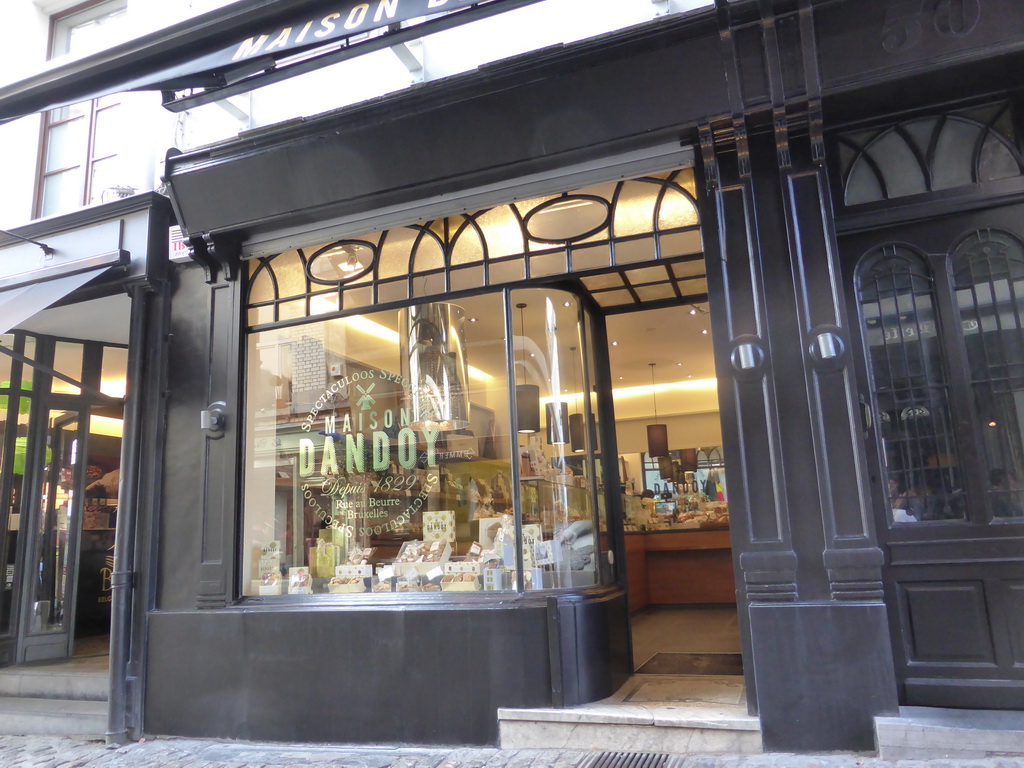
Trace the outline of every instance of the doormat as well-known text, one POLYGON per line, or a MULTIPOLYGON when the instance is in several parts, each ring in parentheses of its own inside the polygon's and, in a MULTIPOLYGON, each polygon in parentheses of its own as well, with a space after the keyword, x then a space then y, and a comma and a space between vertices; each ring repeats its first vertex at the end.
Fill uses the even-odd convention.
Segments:
POLYGON ((740 654, 730 653, 657 653, 637 670, 638 674, 706 675, 739 675, 743 674, 742 658, 740 654))

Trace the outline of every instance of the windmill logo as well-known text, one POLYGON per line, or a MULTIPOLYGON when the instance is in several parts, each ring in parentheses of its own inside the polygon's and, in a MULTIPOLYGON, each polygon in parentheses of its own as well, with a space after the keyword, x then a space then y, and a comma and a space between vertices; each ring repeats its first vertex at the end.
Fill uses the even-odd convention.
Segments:
POLYGON ((357 404, 363 412, 364 411, 369 410, 374 404, 376 402, 374 397, 370 394, 375 387, 376 383, 371 383, 365 389, 360 385, 356 385, 362 396, 357 400, 357 404))

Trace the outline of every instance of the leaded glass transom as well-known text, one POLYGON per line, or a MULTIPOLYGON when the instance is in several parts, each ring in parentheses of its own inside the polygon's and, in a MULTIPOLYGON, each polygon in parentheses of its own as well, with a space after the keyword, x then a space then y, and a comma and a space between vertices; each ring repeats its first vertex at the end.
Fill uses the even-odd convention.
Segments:
POLYGON ((958 113, 918 117, 876 129, 843 134, 838 139, 846 205, 856 205, 1016 177, 1024 175, 1024 160, 1017 146, 1010 107, 1004 103, 958 113))
POLYGON ((705 296, 706 290, 693 170, 685 168, 456 215, 252 260, 249 265, 248 320, 249 327, 293 319, 540 278, 612 272, 620 273, 613 288, 598 290, 595 298, 605 307, 705 296))

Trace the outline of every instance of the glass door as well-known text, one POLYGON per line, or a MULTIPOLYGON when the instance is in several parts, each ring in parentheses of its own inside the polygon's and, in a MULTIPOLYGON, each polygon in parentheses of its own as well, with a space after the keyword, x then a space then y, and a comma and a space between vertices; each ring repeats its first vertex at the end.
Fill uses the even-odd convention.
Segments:
POLYGON ((18 661, 29 662, 70 656, 73 637, 75 602, 74 598, 79 544, 81 533, 82 494, 75 491, 83 487, 83 479, 86 432, 82 413, 76 410, 49 409, 45 426, 45 457, 39 463, 41 468, 36 476, 37 494, 34 501, 37 505, 36 524, 32 527, 29 545, 27 598, 22 608, 23 625, 26 629, 18 661))

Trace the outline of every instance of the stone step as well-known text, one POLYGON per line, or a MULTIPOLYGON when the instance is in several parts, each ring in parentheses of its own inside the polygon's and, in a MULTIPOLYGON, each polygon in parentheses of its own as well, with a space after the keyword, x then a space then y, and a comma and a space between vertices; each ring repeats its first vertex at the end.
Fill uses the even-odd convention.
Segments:
POLYGON ((0 697, 24 697, 46 699, 61 699, 85 701, 107 701, 109 687, 109 679, 107 673, 59 671, 57 667, 51 666, 29 667, 0 668, 0 697))
POLYGON ((616 752, 653 752, 667 754, 715 753, 754 754, 763 751, 759 718, 747 714, 743 677, 734 676, 639 675, 634 676, 610 698, 590 704, 566 708, 502 709, 498 711, 500 746, 505 749, 583 749, 616 752))
POLYGON ((498 714, 501 749, 587 749, 634 752, 653 752, 673 754, 711 753, 756 754, 762 751, 760 724, 757 717, 711 712, 697 708, 680 707, 673 709, 662 706, 655 709, 636 705, 619 705, 616 712, 599 712, 593 706, 568 709, 499 709, 498 714))
POLYGON ((921 707, 901 707, 899 716, 875 717, 876 737, 880 758, 887 761, 943 759, 981 759, 993 756, 1024 756, 1024 711, 966 710, 921 707))
POLYGON ((107 732, 107 702, 81 701, 20 697, 0 697, 0 735, 68 735, 102 737, 107 732))

